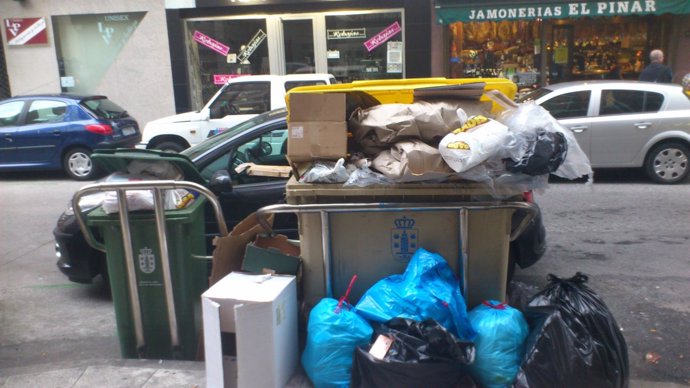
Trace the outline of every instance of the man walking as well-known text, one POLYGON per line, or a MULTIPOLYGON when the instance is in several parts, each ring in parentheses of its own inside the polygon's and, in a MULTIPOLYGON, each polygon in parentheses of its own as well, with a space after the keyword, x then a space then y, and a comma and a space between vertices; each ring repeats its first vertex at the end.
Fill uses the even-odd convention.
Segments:
POLYGON ((660 83, 671 83, 673 75, 670 67, 663 64, 664 57, 663 50, 656 49, 651 51, 650 56, 651 63, 641 72, 639 79, 640 81, 644 81, 660 83))

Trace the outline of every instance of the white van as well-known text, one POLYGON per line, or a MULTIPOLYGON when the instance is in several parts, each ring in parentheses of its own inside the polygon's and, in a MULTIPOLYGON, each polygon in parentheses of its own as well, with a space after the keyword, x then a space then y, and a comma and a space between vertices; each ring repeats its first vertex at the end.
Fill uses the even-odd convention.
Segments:
POLYGON ((285 107, 285 95, 288 90, 299 86, 322 85, 335 83, 335 78, 329 74, 293 74, 289 75, 251 75, 232 78, 209 100, 201 110, 174 115, 154 120, 146 123, 139 148, 156 149, 178 152, 200 142, 212 134, 231 127, 266 111, 285 107))

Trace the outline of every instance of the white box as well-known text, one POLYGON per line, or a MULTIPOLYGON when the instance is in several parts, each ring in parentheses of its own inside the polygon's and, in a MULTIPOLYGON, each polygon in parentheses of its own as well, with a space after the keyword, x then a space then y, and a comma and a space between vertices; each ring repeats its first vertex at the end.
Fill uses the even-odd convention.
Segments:
POLYGON ((202 294, 202 302, 205 354, 206 378, 207 388, 223 387, 283 387, 291 377, 298 364, 297 298, 295 277, 278 275, 250 275, 233 272, 222 279, 202 294), (224 355, 221 343, 221 332, 223 337, 232 339, 233 333, 236 346, 232 350, 232 341, 227 341, 224 355))

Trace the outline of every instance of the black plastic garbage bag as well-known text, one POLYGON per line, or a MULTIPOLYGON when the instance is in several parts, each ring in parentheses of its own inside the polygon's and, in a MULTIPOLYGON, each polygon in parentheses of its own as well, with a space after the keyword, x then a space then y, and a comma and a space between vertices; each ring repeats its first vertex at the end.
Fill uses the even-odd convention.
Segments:
POLYGON ((465 366, 474 362, 475 350, 473 342, 461 341, 432 318, 421 322, 408 319, 395 318, 384 324, 374 325, 374 338, 384 334, 394 340, 383 359, 378 359, 369 353, 369 348, 358 347, 355 353, 350 384, 351 388, 380 387, 412 388, 423 387, 458 387, 461 382, 471 381, 465 366))
POLYGON ((578 272, 573 278, 563 279, 549 274, 549 284, 531 300, 526 310, 526 316, 530 325, 531 331, 526 343, 526 354, 513 387, 561 387, 565 388, 594 387, 608 387, 623 388, 628 386, 629 368, 626 343, 612 314, 595 292, 585 285, 588 279, 586 275, 578 272))
POLYGON ((519 161, 514 161, 509 158, 506 162, 506 166, 507 170, 513 173, 522 173, 534 176, 548 174, 557 170, 565 160, 567 153, 568 145, 565 137, 561 132, 540 130, 538 131, 536 140, 530 144, 530 148, 519 161))

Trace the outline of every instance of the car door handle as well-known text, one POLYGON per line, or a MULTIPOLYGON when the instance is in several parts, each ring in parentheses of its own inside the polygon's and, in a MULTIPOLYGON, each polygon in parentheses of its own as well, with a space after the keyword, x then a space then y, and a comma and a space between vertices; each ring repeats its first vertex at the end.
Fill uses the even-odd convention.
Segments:
POLYGON ((575 126, 568 128, 575 133, 581 133, 588 129, 588 126, 584 125, 580 126, 575 126))
POLYGON ((13 140, 12 135, 10 134, 5 134, 4 138, 5 136, 5 138, 8 142, 12 142, 13 140))
POLYGON ((637 122, 639 123, 634 123, 634 126, 641 129, 645 129, 651 126, 653 124, 650 122, 637 122))
POLYGON ((60 130, 56 129, 51 132, 55 135, 59 135, 61 132, 60 130))

